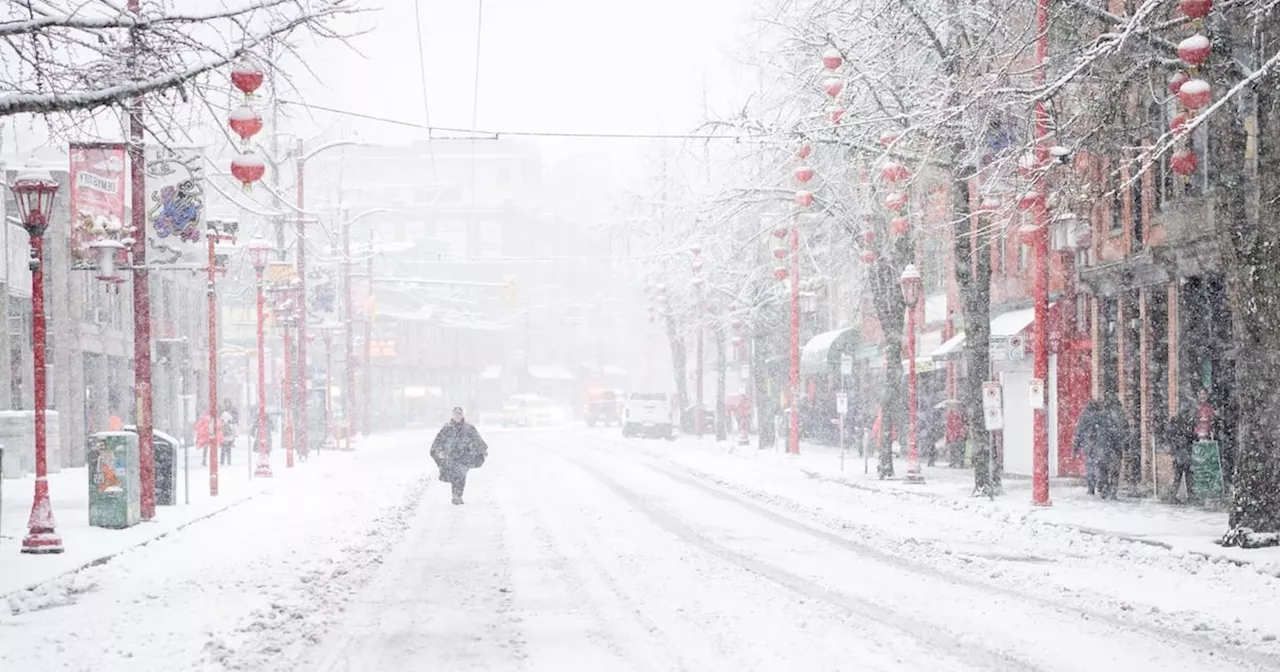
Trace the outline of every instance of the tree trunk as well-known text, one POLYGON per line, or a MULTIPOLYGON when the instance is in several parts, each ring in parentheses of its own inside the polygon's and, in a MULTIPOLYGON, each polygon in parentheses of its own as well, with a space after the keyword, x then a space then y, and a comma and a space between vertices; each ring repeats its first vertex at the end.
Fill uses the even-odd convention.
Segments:
MULTIPOLYGON (((1233 531, 1280 532, 1280 365, 1275 358, 1280 349, 1280 255, 1275 254, 1276 241, 1280 239, 1280 108, 1280 76, 1273 72, 1261 79, 1253 92, 1243 91, 1238 101, 1219 110, 1211 117, 1209 131, 1216 230, 1234 318, 1237 359, 1235 382, 1239 404, 1234 500, 1228 521, 1233 531), (1257 114, 1257 167, 1254 171, 1247 153, 1247 119, 1257 114)), ((1280 33, 1280 19, 1273 13, 1264 18, 1250 17, 1246 6, 1220 16, 1211 35, 1215 45, 1211 78, 1222 91, 1231 80, 1224 62, 1233 45, 1248 45, 1253 22, 1264 23, 1263 34, 1270 33, 1271 45, 1280 33), (1220 55, 1218 45, 1227 47, 1220 55)))
MULTIPOLYGON (((897 265, 882 259, 871 266, 870 272, 874 303, 884 337, 885 363, 885 389, 882 403, 881 442, 877 474, 882 479, 894 477, 892 438, 896 437, 905 440, 905 433, 902 429, 905 425, 907 397, 902 362, 902 344, 904 328, 905 306, 898 283, 897 265)), ((907 236, 903 236, 897 246, 895 258, 910 258, 902 249, 910 250, 910 243, 907 236)))
POLYGON ((725 401, 727 380, 727 356, 725 340, 725 335, 722 328, 717 326, 712 332, 715 343, 717 358, 716 367, 717 375, 715 407, 715 435, 717 441, 725 441, 727 437, 726 421, 727 422, 725 401))
POLYGON ((668 314, 666 318, 666 329, 670 347, 674 374, 679 412, 682 426, 684 410, 688 407, 687 364, 687 354, 683 339, 679 336, 674 317, 668 314))
POLYGON ((959 386, 959 399, 965 419, 967 439, 973 444, 974 494, 991 494, 995 492, 992 469, 991 435, 985 428, 982 404, 982 383, 987 380, 990 367, 990 289, 991 261, 989 249, 979 237, 985 228, 971 212, 968 171, 958 173, 953 183, 954 217, 967 225, 958 225, 954 236, 955 272, 962 300, 965 329, 964 353, 967 371, 959 386))
POLYGON ((769 334, 763 328, 753 332, 753 340, 751 372, 755 389, 755 402, 758 418, 758 449, 769 449, 774 447, 776 440, 774 419, 777 411, 777 400, 770 389, 767 363, 771 353, 769 334))

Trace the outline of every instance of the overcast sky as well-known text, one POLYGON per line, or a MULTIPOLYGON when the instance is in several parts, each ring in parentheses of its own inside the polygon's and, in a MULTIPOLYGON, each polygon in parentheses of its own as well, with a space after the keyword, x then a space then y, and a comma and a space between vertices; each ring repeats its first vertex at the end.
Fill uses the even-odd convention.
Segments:
MULTIPOLYGON (((691 130, 701 119, 704 80, 713 107, 737 95, 732 59, 736 36, 743 31, 753 0, 649 0, 645 2, 586 0, 484 0, 480 47, 477 127, 484 129, 583 132, 643 132, 676 133, 691 130)), ((332 45, 307 49, 313 64, 322 64, 323 83, 302 81, 307 102, 410 121, 424 121, 414 0, 374 0, 368 4, 382 8, 366 20, 371 32, 353 41, 366 58, 332 45)), ((476 79, 477 0, 421 0, 420 7, 431 118, 434 126, 471 128, 476 79)), ((362 136, 375 141, 407 140, 412 131, 389 125, 354 121, 362 136)), ((552 144, 563 149, 582 150, 584 142, 552 144)), ((591 141, 589 149, 609 151, 608 141, 591 141)), ((317 112, 316 120, 323 125, 334 118, 317 112)))

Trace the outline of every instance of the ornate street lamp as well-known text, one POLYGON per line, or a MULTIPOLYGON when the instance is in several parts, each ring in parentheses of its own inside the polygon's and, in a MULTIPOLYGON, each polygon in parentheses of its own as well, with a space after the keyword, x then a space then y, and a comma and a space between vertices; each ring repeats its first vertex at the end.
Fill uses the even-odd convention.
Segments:
POLYGON ((920 468, 917 441, 918 431, 918 399, 916 361, 916 329, 915 308, 922 292, 922 276, 913 264, 908 264, 899 278, 907 315, 908 402, 908 465, 906 483, 924 483, 920 468))
POLYGON ((255 272, 256 286, 257 350, 257 404, 258 408, 257 427, 257 449, 259 460, 255 472, 256 477, 272 477, 268 448, 269 437, 267 424, 265 382, 265 319, 263 275, 269 255, 274 248, 263 236, 257 235, 247 245, 248 253, 255 272))
POLYGON ((62 553, 63 549, 61 537, 57 534, 48 489, 47 474, 46 383, 46 327, 44 303, 43 256, 43 240, 59 185, 47 170, 28 169, 19 173, 11 186, 23 226, 29 235, 31 251, 30 263, 32 283, 34 386, 34 420, 36 471, 35 489, 27 536, 23 539, 22 552, 36 554, 62 553))

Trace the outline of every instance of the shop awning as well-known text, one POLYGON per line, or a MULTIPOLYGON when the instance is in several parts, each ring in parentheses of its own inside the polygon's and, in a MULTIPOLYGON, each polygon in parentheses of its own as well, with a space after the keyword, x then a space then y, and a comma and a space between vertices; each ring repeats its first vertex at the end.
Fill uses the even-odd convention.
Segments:
MULTIPOLYGON (((1002 313, 991 320, 990 327, 990 338, 995 339, 1005 339, 1021 333, 1034 323, 1034 308, 1027 308, 1002 313)), ((963 354, 963 346, 965 339, 965 333, 961 332, 944 343, 934 351, 932 357, 936 360, 947 360, 960 358, 963 354)))
POLYGON ((853 348, 859 338, 853 326, 821 333, 811 338, 802 348, 800 360, 801 375, 811 376, 838 373, 839 359, 842 353, 853 354, 853 348))

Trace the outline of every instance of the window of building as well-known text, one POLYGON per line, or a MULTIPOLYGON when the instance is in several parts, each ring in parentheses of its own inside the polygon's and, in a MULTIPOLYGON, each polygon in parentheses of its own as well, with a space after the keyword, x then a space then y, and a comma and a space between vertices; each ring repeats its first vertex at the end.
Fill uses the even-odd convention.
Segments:
MULTIPOLYGON (((1126 194, 1125 183, 1125 177, 1122 172, 1112 184, 1109 196, 1109 219, 1110 217, 1109 235, 1113 237, 1123 233, 1125 225, 1124 212, 1124 198, 1126 194)), ((1118 166, 1118 162, 1112 160, 1108 169, 1113 169, 1118 166)))
POLYGON ((1143 217, 1145 202, 1144 186, 1146 181, 1144 175, 1130 182, 1128 190, 1130 195, 1131 215, 1131 232, 1134 249, 1141 247, 1144 241, 1143 217))

